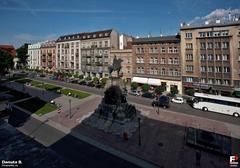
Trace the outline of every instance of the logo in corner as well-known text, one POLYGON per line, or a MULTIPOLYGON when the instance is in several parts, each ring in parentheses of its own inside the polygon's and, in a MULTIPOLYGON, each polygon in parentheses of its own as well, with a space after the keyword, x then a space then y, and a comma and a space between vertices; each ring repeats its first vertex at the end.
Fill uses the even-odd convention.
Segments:
POLYGON ((229 161, 230 167, 238 167, 239 162, 239 158, 238 155, 233 155, 235 156, 230 156, 230 163, 229 161))

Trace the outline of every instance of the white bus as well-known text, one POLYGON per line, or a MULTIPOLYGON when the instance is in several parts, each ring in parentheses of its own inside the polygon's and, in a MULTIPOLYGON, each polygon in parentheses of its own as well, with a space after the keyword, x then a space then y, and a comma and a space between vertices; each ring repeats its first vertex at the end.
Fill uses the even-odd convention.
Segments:
POLYGON ((232 115, 236 117, 239 117, 240 115, 240 100, 239 98, 227 97, 219 95, 214 95, 202 93, 195 93, 194 96, 195 97, 193 101, 193 107, 197 109, 200 109, 204 111, 210 111, 225 114, 232 115))

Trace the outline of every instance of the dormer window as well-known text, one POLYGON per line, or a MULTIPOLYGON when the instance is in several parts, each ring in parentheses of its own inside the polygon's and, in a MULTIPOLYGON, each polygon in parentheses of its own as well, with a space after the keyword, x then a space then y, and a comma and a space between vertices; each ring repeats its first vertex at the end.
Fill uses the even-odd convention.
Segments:
POLYGON ((108 33, 105 33, 105 36, 108 36, 108 33))
POLYGON ((83 39, 87 38, 85 37, 87 36, 83 36, 83 39))
POLYGON ((96 34, 95 35, 94 33, 93 38, 96 38, 96 34))
POLYGON ((102 33, 101 34, 100 32, 99 37, 102 37, 102 33))
POLYGON ((87 35, 87 38, 90 38, 90 35, 87 35))

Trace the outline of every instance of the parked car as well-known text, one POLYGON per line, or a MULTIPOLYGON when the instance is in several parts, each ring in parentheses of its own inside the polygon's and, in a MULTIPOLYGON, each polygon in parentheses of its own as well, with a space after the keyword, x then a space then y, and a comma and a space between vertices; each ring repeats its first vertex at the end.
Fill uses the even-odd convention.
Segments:
POLYGON ((77 84, 82 85, 86 85, 87 84, 85 80, 81 80, 77 82, 79 83, 77 84))
POLYGON ((131 95, 138 96, 142 95, 140 93, 140 91, 135 90, 131 90, 129 93, 131 95))
POLYGON ((165 96, 160 96, 159 99, 155 100, 152 102, 152 106, 156 106, 165 108, 169 108, 170 104, 170 102, 169 97, 165 96))
POLYGON ((94 87, 95 86, 93 82, 94 81, 88 81, 87 80, 86 85, 90 87, 94 87))
POLYGON ((45 77, 45 74, 40 74, 39 77, 45 77))
POLYGON ((173 97, 171 101, 174 103, 183 104, 184 103, 184 99, 181 97, 175 97, 174 99, 173 97))
POLYGON ((156 97, 155 96, 153 93, 147 92, 145 93, 143 93, 142 96, 143 97, 152 99, 156 97))
POLYGON ((53 80, 57 80, 57 76, 51 76, 50 79, 53 80))

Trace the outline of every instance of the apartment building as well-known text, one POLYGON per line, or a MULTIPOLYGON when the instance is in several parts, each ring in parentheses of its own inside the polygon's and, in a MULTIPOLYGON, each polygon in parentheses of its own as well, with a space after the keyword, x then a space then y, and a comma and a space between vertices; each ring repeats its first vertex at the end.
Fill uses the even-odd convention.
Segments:
POLYGON ((56 46, 55 41, 48 41, 41 44, 41 68, 49 70, 55 71, 56 67, 56 54, 55 56, 56 46))
POLYGON ((42 42, 39 42, 34 44, 28 45, 28 64, 29 68, 34 69, 40 69, 41 67, 41 46, 42 42))
POLYGON ((85 76, 100 77, 100 78, 109 76, 108 69, 108 65, 111 64, 110 51, 112 49, 118 49, 119 41, 118 42, 119 38, 118 32, 112 29, 108 29, 110 30, 97 31, 95 32, 81 33, 81 69, 83 73, 85 76))
POLYGON ((132 44, 133 49, 132 50, 133 58, 132 56, 133 65, 132 63, 133 72, 132 77, 133 75, 132 81, 142 84, 148 84, 155 87, 161 85, 165 88, 166 91, 170 92, 172 88, 177 88, 180 94, 182 93, 181 70, 180 47, 180 35, 174 36, 168 36, 154 37, 140 38, 134 39, 132 44))
POLYGON ((226 23, 221 23, 219 19, 215 23, 211 23, 207 22, 203 25, 197 25, 193 26, 189 25, 181 25, 181 44, 182 66, 182 71, 183 89, 186 90, 192 88, 199 91, 225 95, 230 95, 235 88, 240 88, 240 22, 236 20, 226 23))
POLYGON ((80 44, 81 34, 72 34, 68 35, 64 35, 59 37, 56 41, 56 70, 60 71, 71 72, 80 72, 81 74, 81 51, 80 44))

